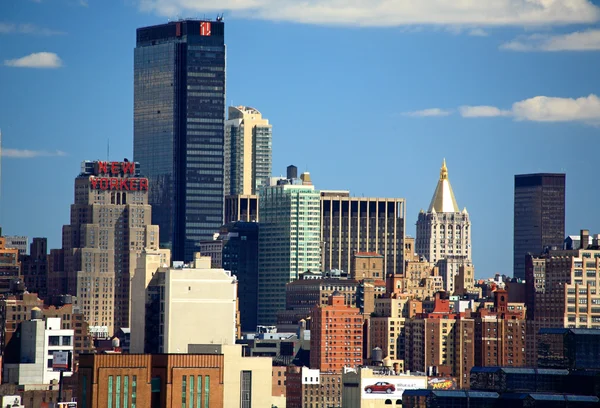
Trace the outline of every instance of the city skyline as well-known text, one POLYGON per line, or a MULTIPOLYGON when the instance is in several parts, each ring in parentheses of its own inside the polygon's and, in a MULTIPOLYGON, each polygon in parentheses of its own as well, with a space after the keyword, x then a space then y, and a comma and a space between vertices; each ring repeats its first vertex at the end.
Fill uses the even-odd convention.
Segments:
MULTIPOLYGON (((564 123, 539 123, 505 109, 513 103, 537 96, 586 99, 592 120, 596 108, 590 96, 600 93, 591 66, 597 66, 598 52, 512 52, 498 47, 521 35, 527 37, 526 30, 502 27, 489 29, 482 22, 480 36, 424 28, 420 32, 374 27, 355 28, 276 23, 241 18, 227 15, 228 88, 227 105, 244 104, 258 108, 278 129, 273 142, 273 169, 281 169, 293 162, 301 171, 309 170, 318 189, 345 189, 356 195, 406 198, 406 233, 412 236, 419 209, 427 209, 441 159, 445 156, 452 171, 453 188, 473 220, 473 260, 478 278, 497 272, 512 275, 512 207, 514 174, 563 171, 567 176, 566 236, 585 228, 595 233, 600 230, 600 220, 590 216, 597 193, 587 200, 576 199, 588 192, 586 176, 593 177, 595 152, 600 145, 597 128, 580 120, 564 123), (263 44, 269 50, 281 49, 283 40, 295 44, 300 54, 311 51, 316 55, 308 61, 286 52, 277 59, 268 55, 250 66, 241 61, 254 59, 254 48, 244 49, 247 34, 254 44, 263 44), (307 45, 319 37, 333 40, 338 45, 332 50, 324 44, 307 45), (397 50, 413 64, 399 65, 401 60, 384 52, 397 50), (480 108, 451 113, 447 110, 471 104, 480 108), (371 64, 365 46, 382 58, 371 64), (296 84, 291 84, 278 70, 294 75, 296 84), (419 47, 434 46, 426 59, 419 47), (365 136, 374 148, 362 149, 365 136), (253 85, 245 81, 245 75, 253 75, 253 85), (302 103, 285 103, 284 96, 302 103), (312 63, 320 58, 329 65, 312 63), (405 78, 411 78, 415 85, 408 86, 405 78), (318 90, 321 98, 310 98, 318 90), (476 119, 472 116, 499 116, 476 119)), ((50 249, 60 247, 60 227, 67 222, 72 193, 71 180, 81 160, 105 159, 110 138, 110 160, 132 158, 132 70, 136 28, 165 22, 166 16, 141 13, 133 6, 104 6, 91 2, 86 8, 61 1, 54 5, 21 2, 20 7, 9 5, 0 29, 1 61, 8 61, 0 70, 0 86, 11 97, 0 100, 0 124, 4 135, 3 185, 0 222, 6 235, 48 236, 50 249), (57 51, 59 69, 26 69, 11 60, 42 50, 57 51), (104 41, 92 40, 96 53, 87 50, 78 34, 87 26, 105 35, 104 41), (101 25, 94 12, 109 16, 114 24, 101 25), (39 177, 40 170, 52 168, 52 178, 39 177), (47 210, 41 211, 42 197, 47 210)), ((593 23, 556 28, 550 36, 597 27, 593 23)))

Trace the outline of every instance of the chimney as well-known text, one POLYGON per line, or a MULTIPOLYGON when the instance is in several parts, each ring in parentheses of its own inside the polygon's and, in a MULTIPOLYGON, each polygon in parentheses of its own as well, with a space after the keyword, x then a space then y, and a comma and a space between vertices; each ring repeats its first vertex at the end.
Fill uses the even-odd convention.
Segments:
POLYGON ((589 230, 583 230, 583 228, 580 232, 580 249, 587 249, 587 248, 589 245, 589 230))

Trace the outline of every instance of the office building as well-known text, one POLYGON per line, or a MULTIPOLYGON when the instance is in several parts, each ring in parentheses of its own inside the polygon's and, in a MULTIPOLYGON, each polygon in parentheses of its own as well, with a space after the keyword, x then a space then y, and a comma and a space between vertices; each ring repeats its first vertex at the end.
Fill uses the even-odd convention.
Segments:
MULTIPOLYGON (((20 326, 20 347, 18 359, 18 363, 7 363, 3 364, 4 373, 3 382, 18 384, 25 389, 48 389, 49 385, 59 379, 59 372, 53 370, 53 364, 54 352, 64 352, 73 353, 73 346, 74 330, 62 328, 61 318, 49 318, 43 319, 42 311, 38 308, 33 308, 30 320, 23 321, 20 326)), ((63 374, 68 377, 72 375, 72 367, 68 366, 63 374)))
POLYGON ((364 318, 360 313, 359 309, 345 305, 345 297, 338 292, 334 292, 329 298, 328 306, 315 306, 311 313, 311 323, 310 368, 324 371, 341 373, 344 366, 356 367, 362 364, 363 337, 363 328, 364 318))
POLYGON ((132 284, 134 294, 132 310, 137 317, 131 328, 131 353, 186 353, 189 344, 218 344, 229 345, 234 344, 238 335, 237 296, 237 279, 226 270, 210 268, 210 258, 197 256, 192 265, 175 264, 173 268, 165 267, 163 249, 143 254, 132 284))
POLYGON ((258 195, 225 195, 225 201, 224 220, 225 224, 237 221, 254 222, 259 222, 259 214, 258 195))
POLYGON ((405 200, 401 198, 384 198, 350 197, 349 191, 321 191, 321 239, 323 251, 323 270, 340 269, 352 274, 352 255, 357 252, 370 252, 380 254, 383 258, 383 269, 386 274, 402 274, 404 264, 403 253, 405 226, 405 200))
POLYGON ((6 238, 1 235, 1 229, 0 232, 0 260, 1 258, 0 267, 0 295, 5 295, 11 292, 12 283, 18 280, 22 280, 21 263, 19 260, 19 250, 15 248, 8 248, 6 245, 6 238))
POLYGON ((565 236, 565 204, 566 174, 539 173, 538 174, 515 175, 514 185, 514 278, 525 279, 525 258, 528 253, 535 255, 541 254, 545 248, 562 249, 565 236))
POLYGON ((274 325, 277 320, 277 312, 285 309, 285 292, 286 284, 298 278, 304 272, 321 270, 320 244, 319 191, 314 188, 309 173, 303 173, 300 180, 294 177, 292 166, 288 168, 290 178, 278 180, 272 185, 262 190, 260 200, 260 212, 261 216, 259 238, 258 325, 274 325))
POLYGON ((17 249, 19 256, 27 255, 28 251, 28 236, 5 236, 5 248, 17 249))
POLYGON ((255 222, 248 222, 238 221, 222 225, 216 240, 202 242, 200 246, 200 254, 211 257, 211 267, 224 269, 231 272, 238 280, 238 295, 241 329, 245 332, 254 332, 257 325, 258 279, 258 246, 259 224, 255 222))
POLYGON ((122 162, 86 161, 82 162, 80 174, 75 178, 74 202, 71 206, 71 223, 63 227, 63 249, 51 251, 48 284, 53 281, 52 276, 66 278, 66 282, 58 282, 62 294, 66 293, 77 296, 77 304, 90 326, 101 327, 110 335, 120 328, 130 326, 130 287, 139 254, 146 248, 158 248, 158 227, 151 225, 151 208, 148 203, 148 179, 140 176, 138 164, 126 160, 122 162), (60 272, 55 268, 64 268, 60 272))
POLYGON ((225 61, 224 24, 221 18, 214 21, 183 20, 137 29, 134 57, 134 160, 140 163, 141 172, 150 179, 150 203, 153 209, 152 223, 160 227, 160 246, 171 249, 173 260, 190 262, 201 240, 209 240, 223 223, 223 166, 225 103, 225 61))
POLYGON ((445 260, 440 274, 444 280, 445 290, 450 293, 454 293, 454 277, 458 272, 458 268, 465 263, 471 263, 471 226, 468 212, 465 208, 460 211, 448 177, 448 170, 444 159, 440 173, 440 177, 427 212, 421 210, 418 217, 416 231, 416 252, 430 262, 437 263, 441 260, 445 260))
POLYGON ((33 238, 30 248, 29 255, 22 256, 22 272, 24 283, 30 293, 37 293, 40 298, 46 299, 47 295, 48 261, 47 238, 33 238))
POLYGON ((268 186, 272 168, 272 127, 257 109, 245 106, 231 106, 228 110, 228 119, 225 123, 224 164, 225 195, 256 195, 263 188, 268 186))
POLYGON ((560 369, 573 370, 600 370, 600 330, 594 329, 543 328, 539 330, 537 353, 537 364, 538 368, 560 369))
MULTIPOLYGON (((540 256, 527 255, 526 272, 528 323, 528 363, 533 366, 537 359, 537 339, 540 328, 575 328, 600 329, 600 293, 597 288, 600 284, 600 247, 597 241, 590 246, 574 250, 566 250, 551 251, 540 256)), ((589 231, 582 229, 580 242, 588 242, 589 231)))

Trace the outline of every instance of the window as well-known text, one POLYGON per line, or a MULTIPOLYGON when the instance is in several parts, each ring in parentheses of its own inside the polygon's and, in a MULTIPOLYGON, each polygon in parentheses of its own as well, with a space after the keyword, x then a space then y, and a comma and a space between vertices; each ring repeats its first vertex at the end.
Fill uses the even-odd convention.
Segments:
POLYGON ((60 344, 60 336, 49 336, 49 341, 48 345, 51 346, 59 346, 60 344))
POLYGON ((109 376, 108 379, 108 401, 107 406, 108 408, 112 408, 112 403, 113 397, 112 399, 113 391, 113 376, 109 376))
POLYGON ((120 408, 121 386, 121 376, 116 376, 116 395, 115 408, 120 408))
POLYGON ((136 408, 136 394, 137 380, 137 376, 133 375, 135 376, 132 376, 132 383, 131 390, 132 388, 131 401, 131 408, 136 408))
POLYGON ((184 375, 182 378, 181 400, 182 402, 181 404, 182 408, 186 408, 187 396, 187 376, 184 375))
POLYGON ((204 408, 209 408, 209 404, 210 398, 209 400, 210 392, 210 378, 209 376, 205 376, 205 380, 204 399, 204 408))
POLYGON ((194 376, 190 376, 189 378, 189 382, 190 396, 189 398, 190 408, 193 408, 194 406, 194 376))
POLYGON ((124 376, 123 389, 123 408, 128 408, 128 394, 129 380, 129 376, 124 376))
POLYGON ((241 403, 240 408, 251 408, 251 398, 252 376, 252 371, 241 371, 241 403))
POLYGON ((63 336, 62 339, 62 345, 65 346, 70 346, 71 344, 71 337, 69 336, 63 336))
POLYGON ((197 400, 196 404, 197 408, 201 408, 202 396, 202 376, 197 376, 197 400))

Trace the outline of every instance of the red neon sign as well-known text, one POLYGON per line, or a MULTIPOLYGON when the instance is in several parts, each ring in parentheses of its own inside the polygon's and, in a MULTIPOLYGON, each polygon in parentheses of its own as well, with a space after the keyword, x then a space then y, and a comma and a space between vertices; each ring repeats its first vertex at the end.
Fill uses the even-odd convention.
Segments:
POLYGON ((94 176, 105 176, 103 177, 90 176, 90 187, 94 190, 106 190, 129 191, 148 191, 148 178, 127 177, 135 175, 135 163, 131 162, 112 162, 96 161, 94 176))

